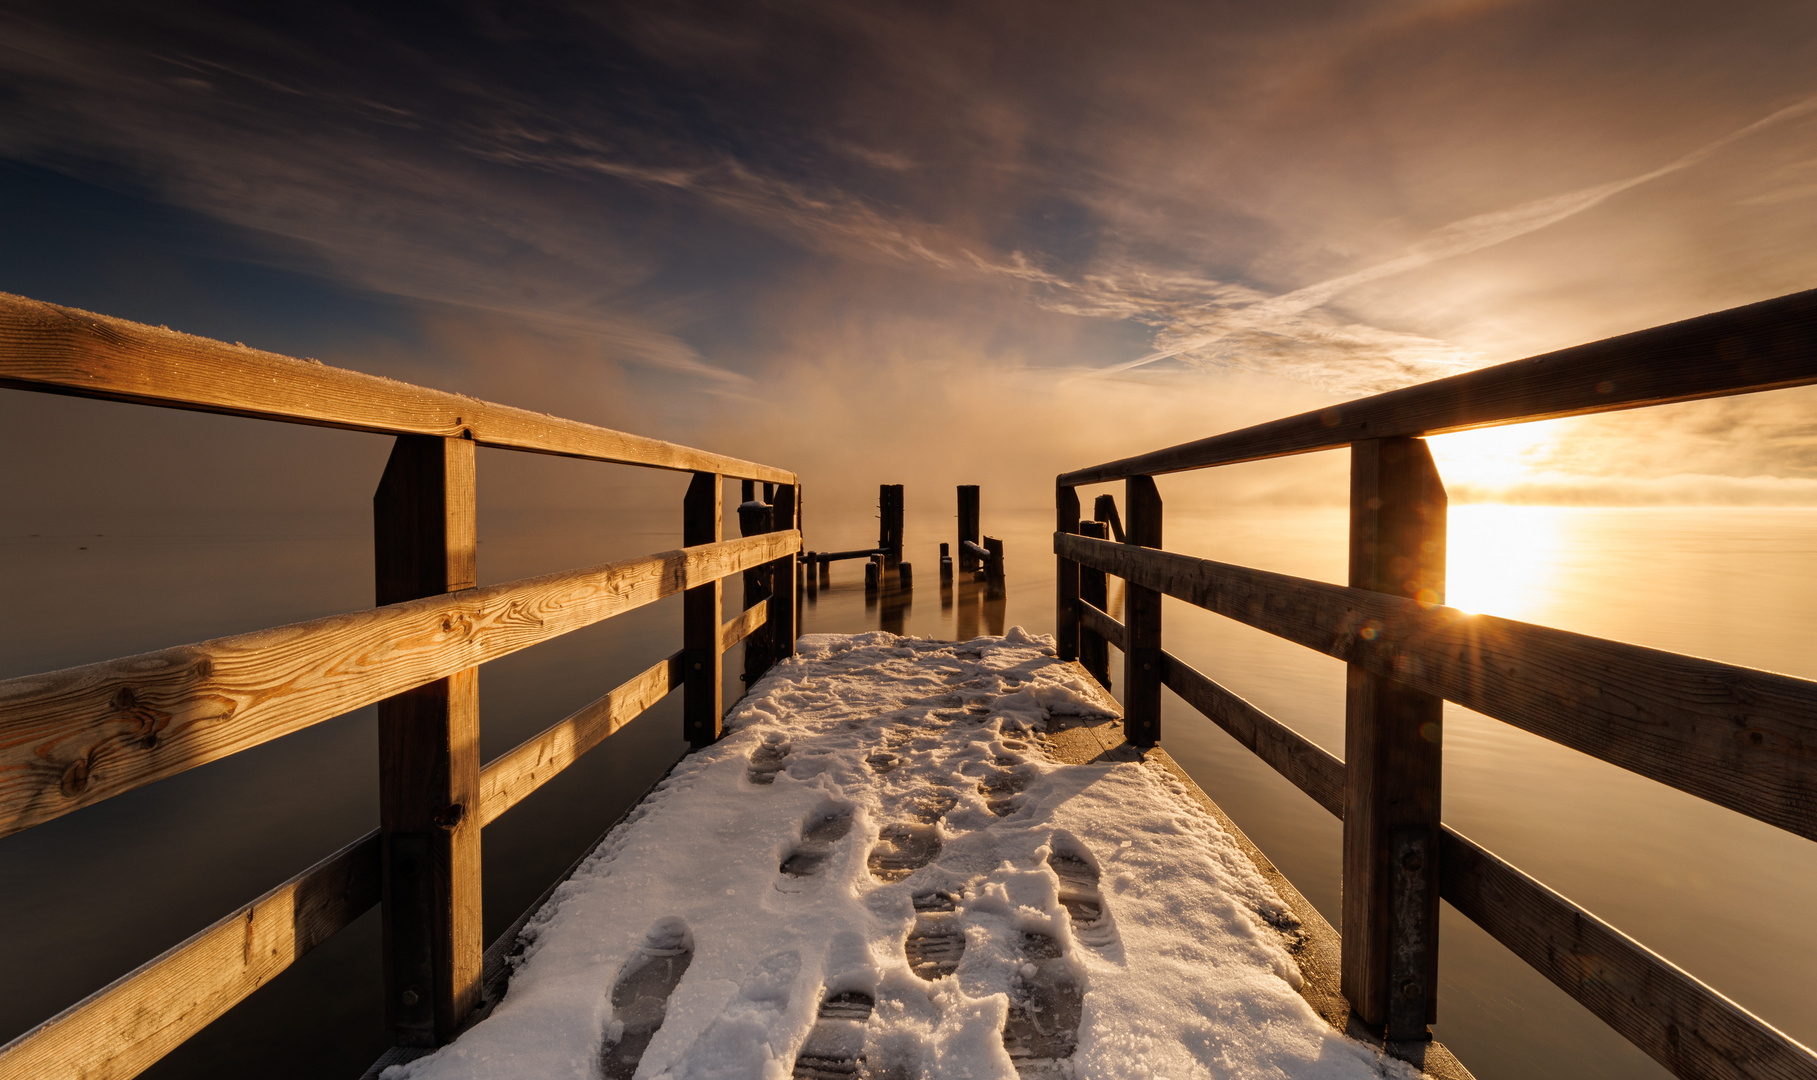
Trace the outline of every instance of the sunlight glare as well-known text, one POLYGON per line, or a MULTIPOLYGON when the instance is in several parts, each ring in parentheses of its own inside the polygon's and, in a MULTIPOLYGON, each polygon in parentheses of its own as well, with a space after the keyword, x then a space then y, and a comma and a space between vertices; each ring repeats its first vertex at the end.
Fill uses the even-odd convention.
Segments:
POLYGON ((1563 507, 1468 504, 1448 508, 1446 604, 1467 611, 1529 621, 1543 621, 1539 616, 1549 605, 1561 548, 1563 507))

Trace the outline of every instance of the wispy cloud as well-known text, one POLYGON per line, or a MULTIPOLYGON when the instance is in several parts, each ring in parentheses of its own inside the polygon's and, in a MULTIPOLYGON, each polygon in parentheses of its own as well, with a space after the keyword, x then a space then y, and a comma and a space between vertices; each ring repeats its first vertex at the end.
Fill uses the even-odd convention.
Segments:
MULTIPOLYGON (((1345 337, 1344 333, 1315 330, 1308 335, 1305 314, 1360 286, 1485 249, 1559 223, 1591 209, 1618 194, 1694 166, 1729 145, 1776 124, 1817 112, 1817 95, 1777 111, 1659 167, 1623 179, 1537 199, 1508 208, 1464 218, 1441 227, 1397 257, 1283 294, 1230 304, 1223 299, 1186 313, 1175 326, 1200 324, 1202 329, 1171 332, 1171 340, 1146 355, 1103 368, 1102 374, 1116 374, 1172 357, 1197 354, 1238 337, 1252 350, 1258 334, 1297 338, 1345 337)), ((1430 365, 1459 366, 1462 358, 1444 357, 1444 343, 1409 337, 1403 344, 1430 355, 1409 364, 1411 375, 1430 365)), ((1349 338, 1358 343, 1395 345, 1391 335, 1352 332, 1349 338)))

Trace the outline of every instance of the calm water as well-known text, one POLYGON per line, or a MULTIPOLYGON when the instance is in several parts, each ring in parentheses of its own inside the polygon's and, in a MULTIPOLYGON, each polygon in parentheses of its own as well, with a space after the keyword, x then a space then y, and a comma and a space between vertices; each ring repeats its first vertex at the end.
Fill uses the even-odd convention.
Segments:
MULTIPOLYGON (((12 1036, 235 907, 376 823, 375 738, 368 709, 0 841, 0 921, 32 930, 0 958, 0 1038, 12 1036)), ((1447 716, 1445 820, 1809 1044, 1817 1041, 1817 931, 1803 915, 1817 906, 1817 846, 1458 709, 1447 716)), ((1453 507, 1450 600, 1461 607, 1812 677, 1817 670, 1806 643, 1817 637, 1817 512, 1782 510, 1584 510, 1453 507)), ((0 677, 28 673, 367 605, 371 555, 362 513, 293 518, 135 520, 129 528, 78 528, 52 520, 0 524, 0 586, 11 599, 0 642, 0 677)), ((1440 1034, 1482 1078, 1664 1076, 1661 1070, 1448 909, 1443 934, 1440 1034)), ((155 1076, 210 1076, 257 1060, 261 1076, 355 1075, 381 1047, 377 921, 369 914, 157 1068, 155 1076)), ((487 935, 499 931, 683 750, 674 697, 485 831, 487 935)), ((939 637, 1052 626, 1051 511, 994 511, 987 491, 984 530, 1006 540, 1009 595, 992 601, 973 583, 941 591, 933 546, 953 528, 947 515, 910 516, 908 554, 918 578, 908 603, 866 603, 859 563, 841 564, 804 610, 807 632, 888 628, 939 637)), ((680 611, 672 600, 489 665, 481 675, 484 755, 491 757, 677 647, 680 611)), ((1336 915, 1339 824, 1171 694, 1164 705, 1164 743, 1328 917, 1336 915)), ((1343 670, 1335 661, 1169 601, 1167 647, 1324 745, 1341 749, 1343 670)), ((1179 499, 1168 503, 1169 548, 1329 580, 1343 578, 1342 511, 1247 511, 1195 516, 1179 499)), ((482 515, 481 579, 489 582, 675 546, 675 530, 624 516, 482 515)), ((862 547, 875 532, 868 514, 808 523, 811 548, 862 547)))

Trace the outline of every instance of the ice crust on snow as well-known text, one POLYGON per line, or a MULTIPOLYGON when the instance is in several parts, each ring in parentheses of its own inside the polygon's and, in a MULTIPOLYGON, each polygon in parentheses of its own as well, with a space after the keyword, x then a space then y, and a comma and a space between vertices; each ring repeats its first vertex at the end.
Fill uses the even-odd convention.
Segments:
POLYGON ((1071 1057, 1029 1067, 1046 1075, 1115 1078, 1418 1076, 1415 1071, 1331 1030, 1295 991, 1300 973, 1264 919, 1284 907, 1233 841, 1158 765, 1130 762, 1061 765, 1041 753, 1039 735, 1051 715, 1115 716, 1116 704, 1079 667, 1056 660, 1051 640, 1013 628, 1006 636, 953 644, 876 633, 802 637, 798 656, 771 669, 727 718, 725 739, 687 758, 608 837, 531 921, 506 996, 491 1015, 445 1049, 384 1073, 388 1080, 496 1077, 600 1078, 603 1052, 626 1030, 612 1003, 621 975, 646 963, 651 941, 690 941, 693 952, 634 1074, 640 1078, 788 1078, 829 997, 858 994, 875 1000, 868 1021, 824 1021, 816 1040, 859 1040, 870 1075, 909 1078, 1015 1078, 1003 1030, 1078 1016, 1071 1057), (964 950, 952 975, 928 981, 911 969, 903 944, 920 919, 949 920, 963 932, 964 950), (1082 1006, 1041 1011, 1055 992, 1082 1006))

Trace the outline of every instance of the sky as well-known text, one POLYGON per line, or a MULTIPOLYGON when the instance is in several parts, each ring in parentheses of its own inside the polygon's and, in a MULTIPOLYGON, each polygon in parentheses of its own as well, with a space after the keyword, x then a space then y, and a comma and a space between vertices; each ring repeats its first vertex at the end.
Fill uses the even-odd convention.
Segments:
MULTIPOLYGON (((796 469, 825 505, 865 503, 879 481, 984 482, 1040 506, 1055 473, 1357 396, 1817 286, 1817 5, 1789 2, 1454 0, 1358 3, 726 3, 356 5, 8 3, 0 9, 0 289, 721 450, 796 469)), ((1817 394, 1789 392, 1447 437, 1434 444, 1455 500, 1817 503, 1817 394)), ((364 476, 384 447, 212 417, 181 417, 5 392, 9 450, 46 463, 10 490, 23 500, 143 499, 146 483, 102 476, 101 459, 124 453, 258 499, 279 472, 301 500, 364 476)), ((1343 462, 1323 454, 1290 467, 1229 469, 1228 497, 1280 501, 1341 499, 1343 462)), ((509 488, 526 499, 561 499, 564 482, 524 477, 509 488)), ((206 484, 164 485, 159 498, 207 502, 206 484)))

